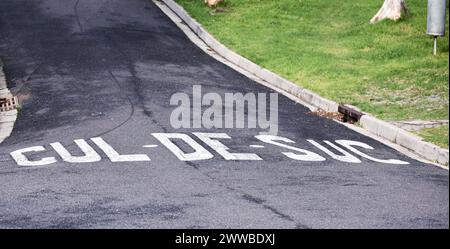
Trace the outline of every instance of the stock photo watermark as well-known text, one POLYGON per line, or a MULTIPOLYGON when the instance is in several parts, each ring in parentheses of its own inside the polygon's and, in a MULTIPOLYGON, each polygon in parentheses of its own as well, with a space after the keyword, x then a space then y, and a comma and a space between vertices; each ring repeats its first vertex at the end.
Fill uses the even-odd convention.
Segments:
POLYGON ((174 129, 187 128, 192 128, 197 129, 201 128, 210 129, 219 129, 223 128, 230 129, 259 129, 263 130, 260 134, 278 135, 278 93, 251 93, 229 92, 222 95, 213 92, 203 93, 201 85, 194 85, 192 89, 192 97, 186 93, 180 92, 173 94, 170 99, 170 105, 175 107, 170 116, 170 124, 174 129))

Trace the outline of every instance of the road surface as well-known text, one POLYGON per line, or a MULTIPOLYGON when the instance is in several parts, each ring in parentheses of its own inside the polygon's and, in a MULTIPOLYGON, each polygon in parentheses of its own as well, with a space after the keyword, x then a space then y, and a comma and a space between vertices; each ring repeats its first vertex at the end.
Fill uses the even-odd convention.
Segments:
POLYGON ((10 88, 23 100, 13 134, 0 145, 0 227, 5 228, 449 228, 449 176, 447 170, 416 161, 374 140, 357 133, 336 122, 310 114, 308 109, 281 95, 278 99, 278 137, 258 136, 263 129, 208 128, 174 128, 169 121, 175 107, 170 104, 170 97, 177 93, 193 94, 193 85, 201 85, 203 93, 269 93, 273 91, 247 78, 202 52, 150 0, 1 0, 0 5, 0 50, 10 88), (348 152, 342 155, 335 148, 348 152))

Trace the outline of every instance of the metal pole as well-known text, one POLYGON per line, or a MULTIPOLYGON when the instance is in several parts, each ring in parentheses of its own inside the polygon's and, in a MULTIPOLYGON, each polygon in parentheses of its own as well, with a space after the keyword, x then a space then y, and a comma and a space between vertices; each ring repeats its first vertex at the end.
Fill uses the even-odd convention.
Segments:
POLYGON ((433 55, 437 55, 437 37, 441 36, 445 36, 446 13, 446 0, 428 0, 427 15, 427 34, 433 37, 434 40, 433 55))
POLYGON ((436 57, 437 51, 437 36, 434 36, 434 44, 433 53, 436 57))

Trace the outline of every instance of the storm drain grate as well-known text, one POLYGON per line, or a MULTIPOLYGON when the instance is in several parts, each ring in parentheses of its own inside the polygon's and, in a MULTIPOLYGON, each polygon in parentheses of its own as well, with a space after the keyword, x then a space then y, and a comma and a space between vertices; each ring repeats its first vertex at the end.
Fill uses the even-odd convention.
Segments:
POLYGON ((5 98, 0 98, 0 112, 4 112, 9 111, 16 109, 19 105, 17 97, 13 96, 5 98))

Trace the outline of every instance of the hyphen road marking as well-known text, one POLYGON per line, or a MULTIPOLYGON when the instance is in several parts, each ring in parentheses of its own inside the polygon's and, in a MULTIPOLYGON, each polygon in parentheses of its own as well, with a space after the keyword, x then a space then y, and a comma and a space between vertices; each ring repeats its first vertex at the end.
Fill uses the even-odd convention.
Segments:
POLYGON ((145 145, 141 147, 145 148, 155 148, 159 146, 157 145, 145 145))
MULTIPOLYGON (((335 143, 325 140, 321 143, 311 139, 306 140, 318 150, 316 152, 296 147, 295 142, 285 137, 270 135, 258 135, 254 137, 265 144, 278 147, 283 149, 282 154, 293 160, 299 161, 320 162, 329 159, 347 163, 363 163, 359 158, 364 158, 371 161, 379 163, 405 165, 410 163, 395 159, 380 159, 367 154, 367 152, 375 149, 371 146, 360 141, 342 140, 335 140, 335 143)), ((44 156, 38 157, 44 152, 52 152, 57 154, 64 162, 73 163, 91 163, 98 162, 102 160, 98 150, 104 153, 112 163, 123 162, 146 162, 151 161, 150 157, 145 154, 120 154, 108 143, 102 137, 95 137, 90 139, 96 146, 96 148, 88 144, 87 140, 81 139, 77 139, 73 141, 84 155, 82 156, 74 156, 59 142, 51 143, 50 146, 53 150, 48 150, 43 146, 35 146, 17 150, 9 153, 18 165, 26 167, 50 165, 58 162, 57 156, 44 156)), ((263 160, 260 156, 254 153, 242 153, 233 151, 220 140, 229 141, 233 138, 224 133, 201 133, 193 132, 194 136, 209 147, 206 148, 187 134, 179 133, 153 133, 152 135, 167 149, 177 158, 182 161, 188 161, 209 160, 215 156, 208 149, 211 149, 218 154, 225 160, 230 161, 259 161, 263 160), (182 142, 191 148, 191 152, 187 153, 178 145, 174 141, 182 142)), ((144 148, 158 148, 156 144, 143 145, 144 148)), ((250 145, 251 148, 266 148, 262 145, 250 145)))

